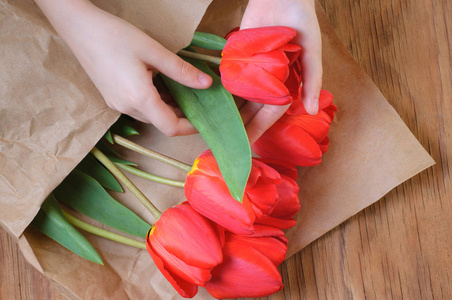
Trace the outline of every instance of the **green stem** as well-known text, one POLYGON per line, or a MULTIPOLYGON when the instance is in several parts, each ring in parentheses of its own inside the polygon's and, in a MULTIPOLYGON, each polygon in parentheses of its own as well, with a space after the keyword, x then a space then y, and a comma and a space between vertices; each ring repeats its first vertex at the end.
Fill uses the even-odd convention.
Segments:
POLYGON ((128 165, 120 163, 115 163, 115 165, 124 170, 128 172, 146 179, 164 184, 172 186, 180 187, 184 188, 184 182, 180 181, 173 180, 154 175, 138 169, 128 165))
POLYGON ((118 169, 114 163, 98 149, 95 147, 90 151, 105 167, 125 185, 135 196, 151 213, 157 220, 161 215, 161 213, 143 193, 131 182, 129 178, 122 173, 122 171, 118 169))
POLYGON ((120 243, 134 247, 142 249, 146 249, 146 245, 144 242, 133 239, 114 233, 92 225, 80 220, 63 210, 63 213, 66 219, 74 226, 92 234, 114 241, 120 243))
POLYGON ((188 173, 191 169, 191 166, 167 156, 157 152, 151 150, 141 146, 116 134, 112 135, 114 142, 124 147, 146 156, 153 158, 178 168, 188 173))
POLYGON ((179 55, 204 61, 213 63, 217 65, 220 65, 221 61, 221 58, 219 57, 209 55, 193 52, 192 52, 185 50, 181 50, 176 54, 180 54, 179 55))

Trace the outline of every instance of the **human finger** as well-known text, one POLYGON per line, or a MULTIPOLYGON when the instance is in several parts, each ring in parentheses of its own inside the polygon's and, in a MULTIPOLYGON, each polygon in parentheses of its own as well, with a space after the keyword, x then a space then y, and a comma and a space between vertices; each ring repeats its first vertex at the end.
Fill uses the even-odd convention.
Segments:
POLYGON ((195 128, 187 118, 178 117, 175 110, 163 101, 162 101, 158 92, 153 86, 150 86, 147 95, 143 97, 141 101, 137 102, 135 106, 136 110, 135 114, 138 118, 147 123, 151 123, 164 134, 168 136, 175 136, 193 134, 197 132, 195 128))
POLYGON ((302 75, 302 101, 305 108, 306 112, 312 115, 317 115, 319 106, 318 100, 322 83, 322 77, 323 73, 322 64, 322 56, 321 45, 320 30, 318 33, 310 32, 314 36, 309 37, 309 40, 301 42, 302 48, 301 63, 302 67, 301 71, 302 75))
POLYGON ((212 83, 212 78, 189 63, 167 49, 157 42, 152 40, 152 51, 146 53, 142 58, 146 62, 158 70, 165 75, 182 84, 189 87, 199 89, 207 89, 212 83))
POLYGON ((249 101, 245 101, 245 102, 239 109, 243 124, 246 126, 253 118, 263 106, 265 104, 249 101))
POLYGON ((265 104, 259 110, 245 126, 248 136, 251 145, 269 128, 285 113, 291 104, 278 106, 265 104))

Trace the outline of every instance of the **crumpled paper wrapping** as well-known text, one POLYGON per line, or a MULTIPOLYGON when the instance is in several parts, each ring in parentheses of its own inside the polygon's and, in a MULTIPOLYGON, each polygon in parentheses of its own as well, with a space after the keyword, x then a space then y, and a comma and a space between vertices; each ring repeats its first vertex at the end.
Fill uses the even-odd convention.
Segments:
MULTIPOLYGON (((0 98, 0 223, 19 238, 19 246, 27 260, 54 282, 61 293, 72 299, 177 299, 181 298, 159 272, 146 252, 86 234, 101 256, 106 266, 100 266, 82 259, 31 228, 22 233, 34 216, 47 195, 86 154, 119 115, 106 108, 101 98, 65 45, 56 35, 31 0, 0 1, 0 98)), ((318 15, 322 30, 324 63, 324 88, 332 92, 338 109, 330 134, 330 148, 319 167, 299 168, 302 206, 297 218, 297 226, 288 231, 290 256, 326 232, 382 197, 388 191, 434 163, 365 73, 359 67, 338 39, 324 12, 318 7, 318 15)), ((186 45, 210 1, 98 1, 97 5, 134 23, 169 48, 175 51, 186 45), (170 31, 171 35, 161 34, 170 31)), ((199 135, 170 138, 164 136, 150 125, 137 124, 141 135, 130 140, 188 163, 208 147, 199 135)), ((200 26, 200 30, 222 35, 239 24, 246 2, 236 1, 216 1, 211 4, 200 26)), ((183 190, 129 176, 161 211, 183 201, 183 190)), ((169 178, 184 180, 184 172, 119 147, 125 158, 137 162, 142 170, 169 178)), ((129 192, 113 195, 152 224, 153 218, 129 192)), ((212 298, 201 287, 196 299, 212 298)))
MULTIPOLYGON (((0 0, 0 188, 0 224, 14 235, 18 237, 37 213, 41 204, 48 195, 89 151, 119 116, 119 113, 108 109, 102 97, 69 49, 56 33, 32 0, 0 0)), ((194 31, 211 0, 174 1, 142 0, 122 1, 95 0, 95 4, 104 9, 129 21, 157 39, 169 49, 175 52, 188 44, 194 31)))

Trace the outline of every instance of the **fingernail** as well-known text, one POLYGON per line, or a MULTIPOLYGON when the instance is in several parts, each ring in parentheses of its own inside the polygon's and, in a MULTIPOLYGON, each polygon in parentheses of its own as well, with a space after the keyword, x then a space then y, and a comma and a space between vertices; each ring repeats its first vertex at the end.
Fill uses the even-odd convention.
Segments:
POLYGON ((200 72, 199 71, 198 80, 203 86, 209 85, 211 81, 210 76, 207 75, 207 74, 200 72))
POLYGON ((319 109, 319 103, 318 98, 315 98, 313 102, 313 106, 312 106, 314 114, 317 114, 319 109))

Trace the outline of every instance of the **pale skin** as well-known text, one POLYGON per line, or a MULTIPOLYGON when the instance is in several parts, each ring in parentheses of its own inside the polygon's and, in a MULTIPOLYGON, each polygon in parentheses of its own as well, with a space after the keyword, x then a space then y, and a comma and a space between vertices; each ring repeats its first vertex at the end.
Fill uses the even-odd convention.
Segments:
MULTIPOLYGON (((302 86, 302 101, 307 112, 312 115, 318 114, 318 100, 322 83, 322 63, 321 40, 319 25, 315 11, 315 2, 312 0, 250 0, 243 16, 240 29, 270 26, 285 26, 293 28, 297 31, 296 39, 292 42, 301 46, 302 50, 301 56, 302 74, 303 81, 302 86)), ((254 142, 266 130, 284 114, 290 105, 282 106, 264 105, 259 103, 247 102, 241 109, 241 114, 247 130, 250 142, 254 142)))
MULTIPOLYGON (((100 92, 109 107, 143 122, 151 123, 167 136, 186 135, 196 133, 196 129, 178 110, 164 102, 153 83, 152 78, 156 72, 160 72, 180 83, 193 88, 202 89, 208 88, 212 82, 211 77, 192 66, 137 28, 123 20, 100 9, 87 0, 35 0, 58 33, 68 45, 100 92)), ((278 25, 290 26, 298 31, 297 41, 304 49, 302 61, 304 65, 303 72, 304 83, 303 90, 303 101, 309 114, 316 114, 318 109, 314 99, 318 98, 321 82, 320 34, 312 0, 250 0, 241 24, 242 28, 278 25), (313 32, 304 26, 315 28, 313 32), (293 16, 288 17, 287 11, 293 16)), ((253 142, 287 110, 288 106, 262 105, 251 103, 241 107, 241 114, 251 142, 253 142)))

